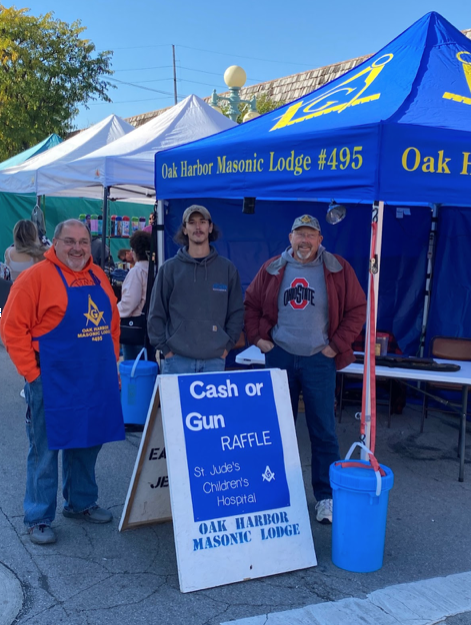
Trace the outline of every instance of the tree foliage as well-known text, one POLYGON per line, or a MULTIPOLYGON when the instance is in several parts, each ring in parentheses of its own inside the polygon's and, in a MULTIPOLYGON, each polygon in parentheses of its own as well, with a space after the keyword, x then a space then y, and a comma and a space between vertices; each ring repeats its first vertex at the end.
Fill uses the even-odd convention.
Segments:
POLYGON ((53 132, 63 136, 72 129, 72 121, 77 114, 79 103, 86 106, 88 101, 98 99, 110 101, 107 92, 110 86, 105 77, 112 73, 110 66, 112 53, 108 51, 96 53, 94 43, 80 37, 85 29, 78 20, 70 24, 53 18, 53 12, 35 17, 28 14, 29 9, 8 8, 0 4, 0 162, 5 159, 37 143, 53 132))
MULTIPOLYGON (((256 104, 257 112, 261 115, 270 112, 286 104, 286 101, 276 101, 267 93, 262 93, 256 97, 256 104)), ((250 104, 240 104, 239 107, 240 113, 237 119, 237 123, 242 123, 245 115, 250 109, 250 104)), ((229 104, 222 100, 218 105, 224 115, 228 117, 229 115, 229 104)))

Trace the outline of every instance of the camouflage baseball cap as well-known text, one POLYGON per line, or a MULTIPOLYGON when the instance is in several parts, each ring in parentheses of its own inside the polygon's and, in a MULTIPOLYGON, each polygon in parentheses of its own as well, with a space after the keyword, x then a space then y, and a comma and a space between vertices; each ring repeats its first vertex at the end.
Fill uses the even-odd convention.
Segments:
POLYGON ((321 229, 318 219, 310 215, 306 214, 295 219, 292 227, 292 231, 293 231, 301 227, 308 227, 317 230, 321 233, 321 229))
POLYGON ((204 206, 198 205, 191 205, 184 211, 182 219, 183 224, 187 223, 193 213, 200 213, 207 221, 212 221, 210 213, 204 206))

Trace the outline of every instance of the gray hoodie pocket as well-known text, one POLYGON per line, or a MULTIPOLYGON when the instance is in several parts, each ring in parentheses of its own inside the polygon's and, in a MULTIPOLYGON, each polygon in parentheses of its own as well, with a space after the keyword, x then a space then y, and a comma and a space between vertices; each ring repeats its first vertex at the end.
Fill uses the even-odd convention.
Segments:
POLYGON ((183 320, 172 335, 168 338, 167 343, 172 352, 189 358, 202 359, 214 358, 222 355, 230 338, 222 327, 207 320, 183 320))

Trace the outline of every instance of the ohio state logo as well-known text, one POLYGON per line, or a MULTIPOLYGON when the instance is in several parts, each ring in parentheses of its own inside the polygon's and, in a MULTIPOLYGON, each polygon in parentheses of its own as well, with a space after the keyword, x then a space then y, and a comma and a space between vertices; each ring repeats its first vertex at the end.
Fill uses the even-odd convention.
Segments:
POLYGON ((286 289, 284 293, 284 305, 286 306, 289 304, 294 310, 303 310, 310 304, 314 306, 315 305, 314 298, 315 293, 314 289, 310 288, 308 281, 304 278, 295 278, 292 282, 289 288, 286 289))

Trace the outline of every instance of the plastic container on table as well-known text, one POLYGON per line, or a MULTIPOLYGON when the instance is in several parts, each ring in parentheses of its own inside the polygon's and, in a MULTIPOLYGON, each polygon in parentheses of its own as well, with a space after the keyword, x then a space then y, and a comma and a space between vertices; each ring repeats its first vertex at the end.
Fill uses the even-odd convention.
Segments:
POLYGON ((122 237, 127 238, 130 236, 130 218, 127 216, 123 216, 122 221, 122 237))
POLYGON ((388 347, 389 337, 388 333, 384 333, 378 332, 376 336, 375 351, 375 356, 383 356, 387 355, 388 351, 388 347))
POLYGON ((122 235, 122 217, 120 216, 116 216, 115 225, 115 236, 117 237, 121 237, 122 235))
POLYGON ((103 219, 102 215, 99 215, 98 218, 98 236, 102 236, 103 232, 103 219))
POLYGON ((139 219, 139 230, 143 230, 146 226, 146 219, 144 216, 140 216, 139 219))
POLYGON ((81 221, 85 226, 86 224, 86 214, 80 214, 79 217, 79 221, 81 221))
POLYGON ((354 447, 359 446, 371 453, 362 443, 355 443, 350 449, 345 460, 337 461, 330 466, 330 480, 333 492, 332 555, 332 560, 335 565, 345 570, 355 572, 372 572, 382 568, 383 561, 389 491, 393 487, 394 477, 391 469, 383 465, 377 465, 380 471, 375 471, 369 461, 349 459, 354 447))
POLYGON ((90 217, 90 227, 91 235, 93 236, 97 236, 98 234, 98 215, 93 213, 90 217))
POLYGON ((110 222, 110 237, 115 237, 116 225, 116 215, 111 215, 110 222))
POLYGON ((139 230, 139 218, 135 216, 131 217, 131 234, 139 230))

